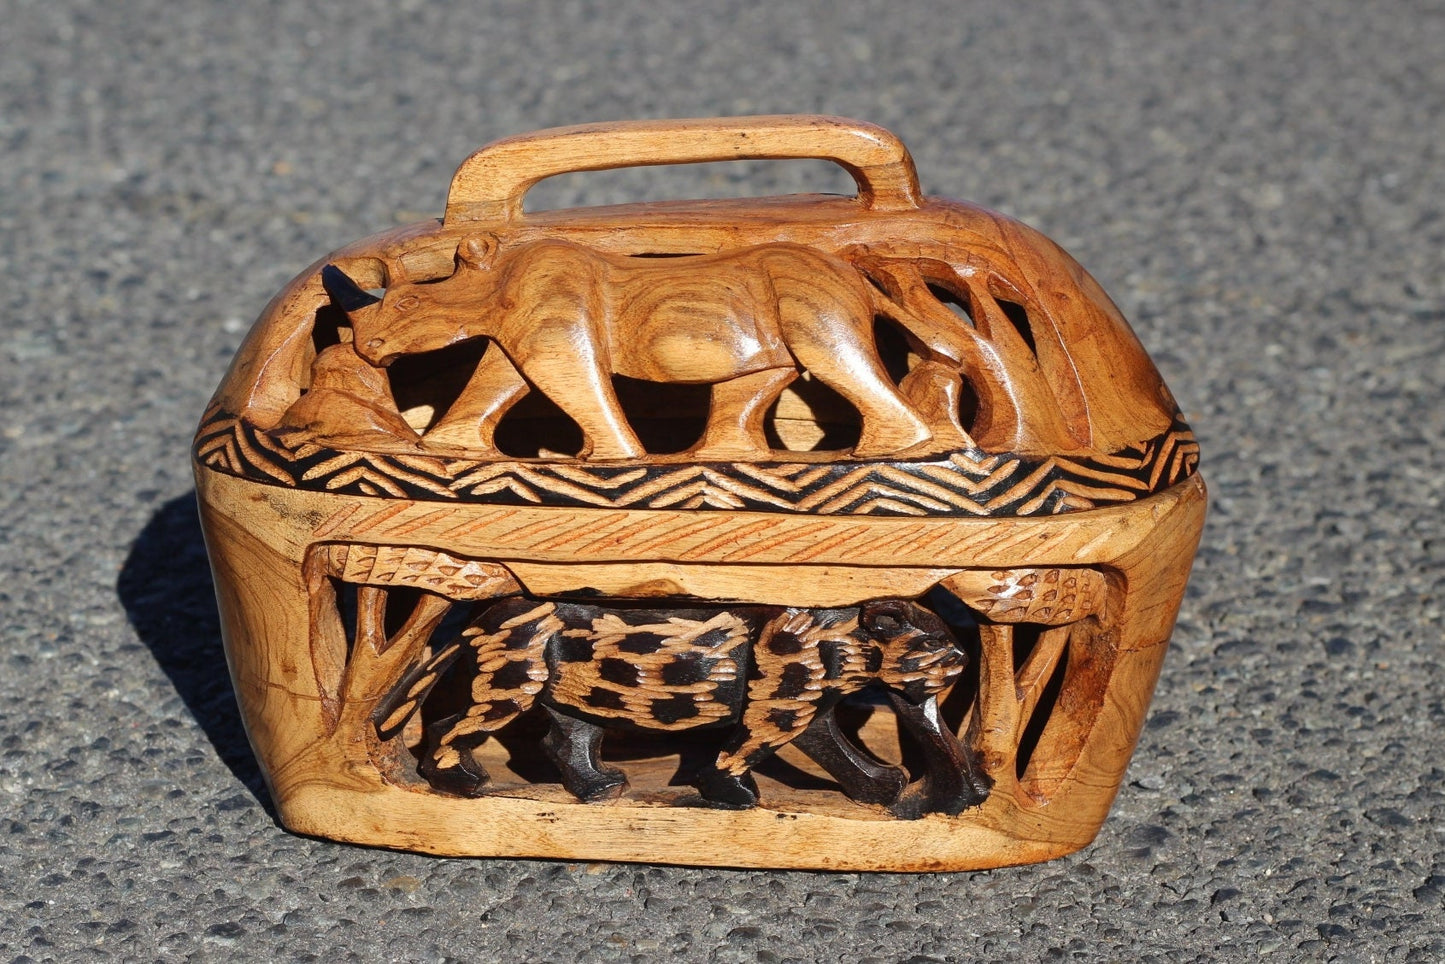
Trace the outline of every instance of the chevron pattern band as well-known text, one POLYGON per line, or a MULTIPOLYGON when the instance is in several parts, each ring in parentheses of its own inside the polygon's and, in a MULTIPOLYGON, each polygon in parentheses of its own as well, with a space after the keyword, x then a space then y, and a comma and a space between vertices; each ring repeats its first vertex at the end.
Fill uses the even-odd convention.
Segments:
POLYGON ((196 461, 215 471, 272 485, 345 494, 465 503, 677 510, 710 509, 829 515, 1010 517, 1053 514, 1129 502, 1169 487, 1196 472, 1199 452, 1193 432, 1178 414, 1168 430, 1152 440, 1109 455, 1033 457, 968 450, 922 461, 799 463, 730 462, 610 464, 532 460, 484 461, 428 455, 334 450, 306 442, 293 449, 240 418, 213 406, 203 419, 194 444, 196 461))

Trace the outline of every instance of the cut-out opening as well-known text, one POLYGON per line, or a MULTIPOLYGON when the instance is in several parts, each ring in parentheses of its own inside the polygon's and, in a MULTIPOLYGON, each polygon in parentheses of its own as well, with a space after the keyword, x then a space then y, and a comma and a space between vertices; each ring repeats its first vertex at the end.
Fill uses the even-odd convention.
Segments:
POLYGON ((497 426, 494 436, 495 447, 504 454, 516 458, 540 458, 544 452, 573 456, 582 449, 583 436, 579 426, 542 392, 533 389, 508 411, 497 426))
POLYGON ((383 626, 385 635, 388 639, 396 635, 412 614, 423 594, 421 590, 405 586, 396 586, 385 589, 383 626))
POLYGON ((995 298, 997 303, 1009 321, 1029 348, 1030 352, 1037 354, 1037 349, 1031 323, 1028 314, 1023 305, 1016 302, 999 298, 995 298))
MULTIPOLYGON (((1015 773, 1017 778, 1022 778, 1048 722, 1058 703, 1069 663, 1070 647, 1066 643, 1053 672, 1041 693, 1032 713, 1023 730, 1015 758, 1015 773)), ((1033 639, 1036 644, 1039 633, 1033 633, 1033 639)), ((1020 659, 1016 639, 1016 660, 1020 659)))
POLYGON ((948 626, 968 659, 964 670, 950 691, 943 696, 939 708, 945 727, 963 737, 965 721, 978 698, 981 657, 981 644, 977 618, 974 612, 951 593, 940 587, 935 587, 920 600, 940 617, 948 626))
POLYGON ((837 392, 818 379, 805 372, 787 387, 769 409, 764 420, 765 438, 772 449, 797 452, 846 450, 856 446, 861 435, 861 420, 856 410, 837 392))
POLYGON ((632 167, 611 170, 562 173, 543 180, 527 191, 523 209, 529 214, 558 209, 642 202, 747 198, 796 194, 856 194, 856 182, 836 163, 810 159, 750 160, 632 167))
POLYGON ((908 339, 902 328, 890 320, 880 316, 875 318, 874 329, 875 349, 886 372, 895 385, 900 384, 919 359, 913 352, 908 339))
POLYGON ((928 286, 929 293, 953 314, 965 322, 971 327, 977 327, 967 294, 956 291, 940 282, 936 281, 929 281, 928 286))
POLYGON ((1029 655, 1037 644, 1044 627, 1038 624, 1022 623, 1014 626, 1013 637, 1013 672, 1017 675, 1022 668, 1029 655))
POLYGON ((700 440, 707 424, 712 387, 706 384, 657 383, 614 374, 612 383, 624 416, 648 454, 673 454, 687 450, 700 440))
POLYGON ((980 419, 980 400, 972 381, 965 376, 961 381, 959 396, 958 417, 960 426, 972 436, 975 431, 980 419))
POLYGON ((454 602, 451 607, 431 635, 434 650, 436 641, 445 642, 460 636, 462 631, 474 616, 478 607, 478 603, 466 602, 454 602))
POLYGON ((344 311, 328 302, 317 310, 312 327, 312 339, 314 350, 318 354, 325 349, 340 343, 342 340, 341 329, 350 329, 350 322, 344 311))
MULTIPOLYGON (((894 715, 885 690, 877 686, 871 686, 846 697, 835 708, 835 717, 840 731, 859 749, 881 763, 909 767, 908 749, 901 741, 891 742, 878 739, 877 726, 870 726, 879 712, 892 719, 894 715)), ((922 771, 916 768, 918 761, 916 757, 912 760, 914 776, 920 776, 922 771)))
MULTIPOLYGON (((653 455, 675 454, 687 450, 701 438, 707 423, 712 386, 645 381, 614 374, 612 384, 625 419, 646 451, 653 455)), ((583 437, 580 427, 540 391, 533 390, 505 415, 496 429, 495 444, 503 454, 518 458, 540 458, 552 454, 574 456, 582 449, 583 437)))
POLYGON ((341 621, 346 648, 345 658, 342 665, 347 665, 353 656, 357 637, 358 617, 357 585, 334 578, 331 581, 334 592, 336 608, 341 621))
POLYGON ((440 419, 461 395, 489 344, 485 339, 474 339, 432 351, 405 355, 397 359, 385 370, 397 408, 410 426, 422 433, 440 419))

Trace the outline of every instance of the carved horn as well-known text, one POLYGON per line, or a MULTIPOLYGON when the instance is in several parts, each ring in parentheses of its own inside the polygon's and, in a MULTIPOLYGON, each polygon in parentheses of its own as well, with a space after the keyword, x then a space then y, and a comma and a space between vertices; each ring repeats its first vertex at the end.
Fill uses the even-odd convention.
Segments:
POLYGON ((380 300, 362 288, 339 268, 333 264, 328 264, 321 270, 321 281, 332 303, 346 313, 353 321, 357 320, 357 313, 378 303, 380 300))

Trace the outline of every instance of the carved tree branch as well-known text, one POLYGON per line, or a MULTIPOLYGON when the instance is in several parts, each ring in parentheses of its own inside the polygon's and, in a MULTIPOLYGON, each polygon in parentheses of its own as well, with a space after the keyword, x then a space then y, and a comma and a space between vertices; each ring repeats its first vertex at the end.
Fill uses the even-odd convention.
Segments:
POLYGON ((326 731, 334 734, 344 721, 350 726, 381 697, 417 658, 455 601, 494 598, 520 592, 521 586, 503 565, 458 557, 427 548, 332 544, 313 547, 303 565, 310 601, 311 651, 326 731), (385 633, 386 608, 393 595, 387 589, 404 585, 424 590, 402 627, 389 639, 385 633), (334 580, 357 584, 357 626, 350 656, 334 580))
POLYGON ((385 650, 386 644, 385 623, 389 595, 387 590, 377 587, 364 585, 357 589, 356 637, 352 649, 351 662, 355 662, 359 651, 364 647, 368 653, 378 654, 385 650))
POLYGON ((310 654, 325 729, 329 732, 336 725, 339 709, 339 687, 346 666, 348 642, 340 612, 330 559, 326 551, 312 550, 303 561, 303 572, 308 594, 310 654))
POLYGON ((902 326, 914 347, 927 360, 947 360, 970 375, 987 366, 988 347, 971 326, 965 324, 930 293, 922 265, 928 264, 931 274, 951 274, 949 266, 940 263, 903 260, 860 254, 852 259, 855 265, 880 286, 892 302, 904 310, 889 312, 889 304, 878 305, 902 326))
MULTIPOLYGON (((422 595, 403 625, 393 637, 382 639, 379 648, 364 644, 359 637, 346 671, 340 719, 344 723, 350 723, 369 713, 376 700, 384 696, 420 654, 434 631, 452 607, 453 600, 428 593, 422 595)), ((358 624, 358 637, 362 633, 358 624)))
POLYGON ((1072 630, 1071 624, 1049 628, 1042 632, 1017 675, 1016 687, 1019 704, 1019 729, 1014 737, 1016 746, 1037 707, 1042 694, 1052 677, 1068 645, 1072 630))
MULTIPOLYGON (((979 399, 979 411, 971 436, 992 451, 1036 450, 1067 451, 1080 444, 1064 415, 1052 383, 1036 355, 998 303, 992 289, 1002 287, 1012 294, 1016 289, 987 270, 968 263, 957 264, 926 258, 902 259, 864 253, 854 253, 851 261, 880 287, 898 310, 889 312, 886 304, 878 306, 904 327, 911 343, 927 363, 952 364, 973 387, 979 399), (965 303, 974 325, 969 325, 944 306, 930 290, 930 285, 943 288, 965 303)), ((931 411, 944 403, 923 398, 929 391, 917 383, 907 393, 912 401, 931 411)), ((1052 358, 1057 333, 1048 325, 1043 344, 1052 358)), ((1063 378, 1070 400, 1078 394, 1074 380, 1063 378)))
POLYGON ((979 332, 991 347, 999 361, 999 368, 988 373, 994 383, 978 390, 980 401, 979 437, 989 439, 989 446, 1011 451, 1068 451, 1079 446, 1066 422, 1057 397, 1035 354, 989 290, 987 279, 974 274, 965 276, 954 270, 953 275, 968 293, 971 311, 979 332))
POLYGON ((998 786, 1014 782, 1014 762, 1017 750, 1017 734, 1021 728, 1021 710, 1014 670, 1014 625, 983 624, 979 628, 981 643, 981 660, 979 680, 978 709, 971 722, 971 736, 978 753, 983 770, 998 786))
POLYGON ((977 748, 984 771, 998 783, 1014 784, 1019 744, 1081 621, 1102 612, 1108 591, 1104 572, 1088 568, 1059 567, 960 572, 943 580, 939 585, 988 621, 979 625, 980 641, 979 691, 975 705, 966 712, 961 728, 977 748), (1015 673, 1015 626, 1021 623, 1045 626, 1022 664, 1015 673))

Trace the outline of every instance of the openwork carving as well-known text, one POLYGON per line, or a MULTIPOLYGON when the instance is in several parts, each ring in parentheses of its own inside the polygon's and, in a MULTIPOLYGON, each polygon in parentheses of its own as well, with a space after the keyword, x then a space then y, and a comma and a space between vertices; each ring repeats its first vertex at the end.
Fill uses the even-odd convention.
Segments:
MULTIPOLYGON (((316 317, 334 325, 338 342, 316 353, 307 388, 269 430, 214 404, 197 435, 196 458, 208 467, 269 483, 353 494, 500 503, 892 515, 1032 515, 1074 511, 1135 500, 1186 479, 1197 468, 1198 444, 1176 410, 1157 434, 1106 453, 1091 449, 1084 401, 1060 333, 1039 304, 976 252, 952 261, 887 257, 866 246, 832 256, 796 245, 765 245, 719 255, 656 259, 619 257, 567 242, 531 242, 503 251, 492 235, 460 242, 454 273, 442 279, 393 285, 378 300, 333 265, 322 273, 328 300, 316 317), (646 452, 613 387, 616 377, 711 385, 701 434, 679 454, 646 452), (780 411, 812 412, 801 396, 779 397, 799 377, 809 388, 832 389, 841 403, 821 416, 859 423, 857 442, 846 454, 778 448, 780 411), (487 347, 459 370, 428 371, 431 379, 465 383, 404 414, 398 407, 386 369, 403 358, 478 341, 487 347), (497 427, 535 388, 553 406, 551 415, 529 420, 537 432, 581 440, 574 456, 541 448, 544 458, 516 459, 496 447, 497 427), (882 347, 875 337, 875 317, 899 323, 882 347)), ((669 422, 676 412, 642 412, 643 423, 669 422)))
MULTIPOLYGON (((1098 625, 1108 582, 1099 570, 1074 568, 960 573, 942 581, 926 602, 883 600, 846 608, 554 601, 529 596, 506 565, 418 547, 322 543, 308 554, 312 660, 333 726, 353 728, 346 738, 372 744, 375 762, 399 785, 423 783, 438 792, 464 797, 522 794, 554 784, 581 801, 607 803, 626 793, 636 800, 737 809, 759 804, 758 768, 769 785, 793 800, 813 795, 911 819, 930 813, 956 814, 985 800, 992 785, 1018 786, 1043 801, 1070 761, 1054 757, 1049 774, 1029 774, 1030 756, 1058 706, 1081 703, 1071 693, 1084 677, 1079 666, 1113 659, 1098 625), (546 756, 554 769, 494 763, 505 775, 498 779, 483 761, 532 749, 546 756), (1012 605, 1033 586, 1039 601, 1056 587, 1071 587, 1066 608, 1012 605), (603 750, 604 733, 623 761, 640 756, 641 790, 603 750), (691 762, 660 760, 677 752, 659 737, 686 735, 691 762), (768 760, 789 746, 791 764, 770 766, 768 760), (920 755, 912 773, 903 759, 909 746, 920 755), (661 786, 657 776, 668 766, 676 768, 661 786)), ((1059 719, 1056 730, 1078 725, 1078 719, 1059 719)))
POLYGON ((607 727, 668 733, 697 729, 722 729, 721 749, 692 779, 707 804, 734 808, 755 806, 758 792, 751 772, 780 748, 796 741, 844 698, 876 685, 899 705, 899 718, 922 744, 929 763, 918 799, 903 798, 904 780, 866 757, 825 722, 802 748, 824 741, 813 755, 854 799, 956 812, 983 799, 986 789, 955 736, 941 729, 935 700, 962 672, 967 657, 938 618, 915 604, 892 600, 846 609, 811 610, 747 607, 640 609, 518 599, 487 608, 461 635, 403 680, 378 713, 381 736, 399 731, 449 669, 464 661, 470 673, 471 706, 429 726, 420 771, 433 786, 466 796, 481 794, 490 778, 469 750, 539 703, 552 725, 543 745, 568 791, 589 802, 613 797, 628 784, 622 772, 600 762, 601 735, 607 727))
POLYGON ((546 132, 491 144, 457 169, 443 220, 399 228, 336 251, 291 282, 265 310, 203 416, 192 453, 237 697, 284 824, 304 833, 429 852, 811 868, 966 869, 1045 859, 1086 845, 1102 823, 1140 729, 1204 515, 1197 442, 1148 358, 1107 296, 1067 254, 1019 223, 968 204, 922 196, 908 151, 886 131, 838 118, 785 117, 606 125, 546 132), (571 170, 740 158, 830 158, 857 180, 858 196, 700 202, 523 214, 522 197, 536 180, 571 170))
MULTIPOLYGON (((858 270, 842 259, 802 245, 770 244, 710 255, 657 260, 614 256, 568 241, 535 241, 498 253, 495 236, 462 241, 455 274, 439 282, 395 285, 376 304, 364 304, 366 294, 334 266, 322 276, 335 303, 347 309, 359 355, 382 367, 403 356, 485 336, 496 343, 507 359, 483 371, 495 394, 469 403, 486 412, 479 421, 476 449, 486 455, 495 423, 509 403, 533 384, 582 428, 581 459, 635 459, 647 454, 623 413, 610 381, 614 374, 661 382, 705 383, 716 386, 706 431, 692 451, 701 458, 757 458, 770 452, 762 427, 763 414, 802 367, 850 401, 862 415, 862 433, 853 453, 861 459, 936 447, 935 432, 903 400, 885 372, 873 344, 874 315, 883 310, 913 318, 882 298, 858 270), (509 381, 498 372, 508 363, 515 367, 509 381)), ((947 446, 968 440, 956 431, 947 446)))

